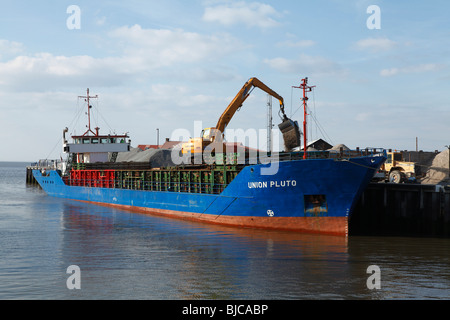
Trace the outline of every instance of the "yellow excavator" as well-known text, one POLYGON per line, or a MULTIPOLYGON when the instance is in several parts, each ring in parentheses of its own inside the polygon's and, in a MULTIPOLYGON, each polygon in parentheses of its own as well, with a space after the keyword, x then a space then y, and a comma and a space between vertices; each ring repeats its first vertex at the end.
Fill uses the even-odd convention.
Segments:
POLYGON ((289 119, 284 112, 284 103, 282 97, 259 80, 254 77, 248 80, 241 89, 222 114, 219 119, 215 127, 206 128, 203 130, 200 138, 192 138, 187 142, 182 145, 182 154, 191 153, 192 156, 196 154, 204 152, 205 148, 213 149, 215 145, 216 150, 225 150, 225 146, 223 144, 223 134, 226 127, 231 120, 237 110, 239 109, 255 87, 257 87, 279 100, 283 121, 279 126, 285 142, 285 147, 288 151, 300 144, 300 133, 298 123, 289 119))

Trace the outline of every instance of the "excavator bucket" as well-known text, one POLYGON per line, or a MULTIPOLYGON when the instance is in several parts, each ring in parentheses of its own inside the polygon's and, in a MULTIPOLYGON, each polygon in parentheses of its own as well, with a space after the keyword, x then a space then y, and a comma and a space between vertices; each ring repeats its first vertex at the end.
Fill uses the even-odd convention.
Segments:
POLYGON ((300 142, 301 134, 297 121, 294 121, 286 117, 282 123, 278 125, 279 128, 282 133, 285 147, 285 151, 289 151, 296 147, 300 146, 300 142))

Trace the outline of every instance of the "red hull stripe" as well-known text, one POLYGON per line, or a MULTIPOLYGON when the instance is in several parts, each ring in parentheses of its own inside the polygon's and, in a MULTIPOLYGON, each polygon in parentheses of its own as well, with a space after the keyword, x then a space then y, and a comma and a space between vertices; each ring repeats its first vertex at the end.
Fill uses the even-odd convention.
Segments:
POLYGON ((130 211, 192 221, 211 223, 220 225, 247 228, 257 228, 289 231, 324 234, 335 235, 348 236, 348 217, 271 217, 219 216, 197 213, 178 211, 167 210, 133 206, 78 200, 78 201, 100 205, 109 207, 113 207, 130 211))

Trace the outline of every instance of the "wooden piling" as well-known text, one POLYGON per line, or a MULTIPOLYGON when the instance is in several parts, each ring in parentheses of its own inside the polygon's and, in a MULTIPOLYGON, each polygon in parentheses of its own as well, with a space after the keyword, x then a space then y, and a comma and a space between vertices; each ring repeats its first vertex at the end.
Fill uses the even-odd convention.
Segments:
POLYGON ((39 186, 39 185, 34 177, 32 172, 34 168, 35 170, 36 168, 34 167, 27 167, 26 170, 26 184, 29 185, 35 185, 39 186))

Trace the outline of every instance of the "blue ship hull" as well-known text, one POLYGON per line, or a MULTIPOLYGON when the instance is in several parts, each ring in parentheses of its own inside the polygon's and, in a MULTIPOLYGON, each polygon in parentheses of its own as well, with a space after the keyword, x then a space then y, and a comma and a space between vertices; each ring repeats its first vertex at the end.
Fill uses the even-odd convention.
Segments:
POLYGON ((243 168, 225 189, 219 194, 210 194, 163 191, 149 191, 107 188, 72 186, 66 185, 57 171, 49 171, 43 174, 40 170, 33 170, 33 175, 45 192, 51 196, 95 203, 172 217, 234 226, 276 229, 342 235, 348 235, 348 219, 355 204, 375 173, 386 159, 384 154, 343 159, 308 159, 277 162, 278 168, 274 175, 263 175, 261 170, 267 170, 272 164, 249 165, 243 168))

